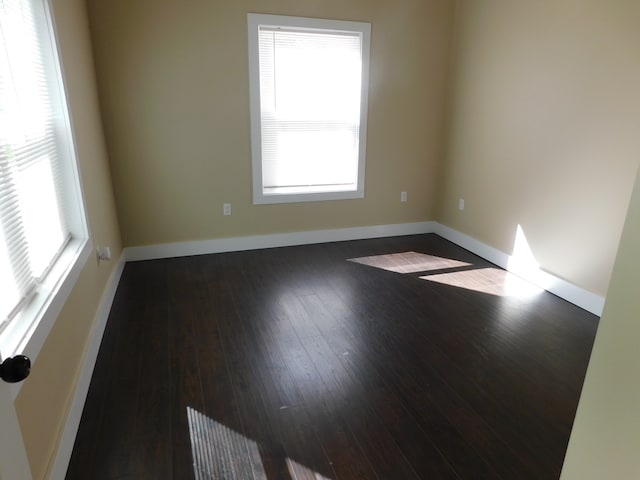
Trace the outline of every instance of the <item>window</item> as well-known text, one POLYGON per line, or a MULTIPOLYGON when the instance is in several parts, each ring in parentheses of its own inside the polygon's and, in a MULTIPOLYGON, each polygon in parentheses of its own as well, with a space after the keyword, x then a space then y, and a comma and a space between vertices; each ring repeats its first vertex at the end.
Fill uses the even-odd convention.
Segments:
POLYGON ((354 22, 248 14, 250 74, 252 147, 254 204, 357 198, 364 198, 364 187, 370 24, 354 22))
POLYGON ((66 288, 74 270, 90 252, 67 110, 48 8, 43 0, 0 0, 0 354, 5 357, 25 349, 36 330, 43 326, 45 333, 52 323, 50 317, 56 296, 66 288))

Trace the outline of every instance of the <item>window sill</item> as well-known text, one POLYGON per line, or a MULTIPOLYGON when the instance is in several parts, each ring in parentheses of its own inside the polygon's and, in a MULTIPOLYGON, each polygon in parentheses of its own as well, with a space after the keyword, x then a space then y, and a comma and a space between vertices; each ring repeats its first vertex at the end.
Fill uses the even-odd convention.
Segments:
POLYGON ((254 195, 254 204, 271 204, 286 203, 309 202, 334 200, 357 199, 364 198, 364 192, 356 189, 355 187, 351 190, 336 191, 335 186, 328 187, 323 191, 316 187, 310 191, 309 187, 285 188, 272 189, 267 193, 258 194, 254 195))
MULTIPOLYGON (((0 337, 0 355, 5 358, 18 354, 27 355, 34 364, 66 301, 74 286, 92 251, 92 246, 89 239, 85 238, 71 241, 59 257, 39 289, 35 297, 19 316, 13 320, 0 337)), ((20 390, 22 382, 9 386, 14 400, 20 390)))

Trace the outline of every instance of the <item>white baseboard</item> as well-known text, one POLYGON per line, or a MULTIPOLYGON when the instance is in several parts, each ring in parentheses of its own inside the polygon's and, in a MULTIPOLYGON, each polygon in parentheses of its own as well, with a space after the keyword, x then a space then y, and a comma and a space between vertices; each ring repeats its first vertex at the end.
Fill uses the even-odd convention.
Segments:
POLYGON ((125 264, 123 255, 111 274, 105 291, 102 297, 90 335, 88 348, 85 355, 81 373, 77 382, 73 399, 49 477, 50 480, 64 480, 67 471, 85 402, 92 376, 100 345, 114 298, 125 264))
POLYGON ((510 255, 483 243, 467 235, 439 223, 435 223, 433 233, 434 233, 509 271, 516 274, 535 285, 556 295, 598 316, 602 316, 605 298, 595 294, 540 269, 530 270, 532 269, 523 270, 515 267, 510 255))
POLYGON ((414 223, 385 225, 263 235, 183 242, 126 248, 123 255, 126 261, 135 261, 258 249, 362 239, 429 233, 434 233, 513 273, 517 274, 526 280, 596 315, 601 316, 604 304, 604 298, 588 291, 540 269, 524 271, 515 267, 510 255, 440 223, 429 221, 414 223))
POLYGON ((435 222, 419 222, 414 223, 385 225, 309 231, 217 239, 163 244, 126 248, 124 253, 126 261, 135 261, 227 252, 320 243, 406 235, 430 233, 434 231, 435 222))

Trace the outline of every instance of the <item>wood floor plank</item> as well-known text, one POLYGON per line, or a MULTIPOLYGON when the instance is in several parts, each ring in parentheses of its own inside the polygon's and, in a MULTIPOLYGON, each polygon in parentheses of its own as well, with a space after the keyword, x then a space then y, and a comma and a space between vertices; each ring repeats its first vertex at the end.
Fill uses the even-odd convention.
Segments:
POLYGON ((494 265, 434 235, 409 236, 229 253, 131 263, 125 267, 102 342, 66 479, 187 479, 195 477, 187 407, 256 444, 268 479, 452 479, 558 479, 598 322, 594 316, 546 292, 525 296, 499 296, 496 282, 505 277, 494 265), (429 280, 444 271, 458 282, 455 286, 429 280), (388 256, 360 263, 349 260, 379 255, 388 256), (376 268, 392 264, 395 271, 376 268))
MULTIPOLYGON (((187 406, 200 412, 204 410, 196 343, 193 326, 195 315, 193 297, 193 285, 189 278, 189 271, 181 265, 177 267, 172 265, 169 270, 174 273, 168 277, 168 301, 169 375, 171 398, 171 425, 172 465, 173 477, 188 480, 194 478, 192 453, 187 415, 187 406)), ((171 263, 181 263, 175 260, 171 263)))
POLYGON ((111 366, 112 372, 109 382, 109 389, 106 395, 101 416, 99 434, 96 440, 95 454, 91 471, 92 478, 101 479, 111 478, 131 473, 131 461, 130 457, 134 443, 138 396, 139 392, 140 361, 138 339, 143 333, 140 323, 129 316, 132 324, 120 337, 119 344, 116 348, 111 366))
POLYGON ((145 340, 140 346, 140 369, 138 409, 136 415, 136 429, 131 458, 132 465, 131 470, 135 478, 172 479, 171 410, 169 376, 170 367, 167 355, 169 345, 166 308, 159 308, 157 304, 150 304, 143 313, 141 320, 145 327, 145 340))
POLYGON ((124 295, 115 298, 109 318, 108 326, 105 330, 92 376, 91 387, 87 393, 85 405, 91 405, 91 408, 85 408, 82 415, 66 477, 70 480, 86 478, 88 472, 94 472, 96 463, 96 446, 102 422, 102 415, 107 395, 111 388, 111 380, 114 374, 113 367, 114 358, 119 339, 120 327, 123 319, 127 317, 126 311, 128 307, 125 303, 124 295))
MULTIPOLYGON (((439 342, 433 342, 430 336, 414 332, 409 327, 397 332, 388 328, 389 322, 384 322, 374 328, 388 329, 377 332, 377 336, 386 336, 391 342, 396 334, 404 336, 397 341, 397 348, 402 348, 410 352, 416 352, 422 349, 427 358, 418 360, 413 364, 416 370, 434 369, 439 375, 435 378, 444 379, 443 387, 449 388, 449 393, 445 394, 446 398, 459 394, 468 399, 467 409, 461 411, 472 414, 468 406, 473 406, 498 432, 503 439, 502 443, 508 445, 518 444, 520 450, 531 449, 531 443, 540 437, 546 438, 549 444, 533 447, 535 456, 522 471, 527 472, 527 478, 539 478, 541 474, 537 466, 544 462, 549 463, 550 453, 546 450, 563 451, 567 444, 553 444, 554 432, 558 427, 557 423, 549 419, 539 422, 532 413, 538 406, 525 401, 523 405, 528 405, 528 410, 522 410, 522 401, 507 402, 505 397, 517 389, 518 385, 510 384, 502 379, 493 378, 502 384, 502 388, 494 388, 495 395, 487 397, 486 386, 479 386, 464 370, 457 368, 459 356, 469 351, 470 346, 468 340, 460 345, 448 345, 448 350, 441 347, 444 337, 437 337, 439 342), (521 423, 505 422, 505 418, 522 418, 521 423), (423 348, 430 343, 432 348, 423 348)), ((391 320, 396 316, 404 317, 411 316, 410 312, 405 311, 402 304, 395 312, 388 308, 390 301, 384 297, 394 295, 395 284, 391 286, 370 302, 376 309, 386 313, 391 320)), ((447 334, 452 335, 464 336, 464 329, 447 328, 447 334)), ((494 462, 504 466, 505 460, 498 455, 494 462)), ((495 443, 478 442, 478 445, 500 445, 495 443)), ((550 457, 557 463, 559 458, 550 457)), ((476 428, 475 432, 485 430, 476 428)), ((458 322, 463 317, 457 317, 458 322)), ((541 383, 540 388, 545 388, 541 383)))
POLYGON ((396 356, 393 362, 371 356, 371 361, 377 365, 377 371, 386 378, 389 383, 400 387, 403 397, 411 399, 417 407, 412 411, 424 413, 416 415, 418 422, 437 439, 437 444, 448 445, 443 450, 451 463, 462 478, 495 478, 497 472, 502 471, 506 478, 536 478, 536 465, 525 465, 516 458, 502 439, 494 433, 490 424, 465 401, 454 388, 450 387, 447 379, 455 378, 462 373, 453 369, 453 365, 446 355, 442 353, 436 345, 402 331, 398 332, 387 331, 384 344, 378 344, 377 349, 390 348, 394 351, 402 350, 403 356, 396 356), (443 369, 435 369, 434 365, 444 364, 443 369), (489 469, 486 464, 492 464, 496 470, 489 469), (423 356, 428 356, 429 360, 425 361, 423 356))
MULTIPOLYGON (((376 405, 379 417, 385 419, 397 442, 402 445, 416 471, 424 478, 458 478, 457 471, 461 478, 497 478, 497 475, 467 443, 450 422, 440 413, 435 405, 428 403, 428 399, 421 395, 422 386, 414 381, 411 368, 402 368, 391 372, 387 368, 390 364, 382 360, 378 366, 374 366, 375 360, 371 358, 367 359, 358 345, 357 340, 350 339, 348 333, 337 331, 328 340, 338 355, 342 351, 345 362, 350 363, 355 374, 359 379, 370 377, 367 383, 371 386, 368 393, 371 403, 376 405), (379 389, 396 389, 397 395, 388 393, 384 395, 379 394, 379 389), (417 437, 422 441, 416 442, 417 437), (397 427, 404 424, 403 428, 397 427)), ((378 343, 374 350, 384 349, 385 345, 378 343)))

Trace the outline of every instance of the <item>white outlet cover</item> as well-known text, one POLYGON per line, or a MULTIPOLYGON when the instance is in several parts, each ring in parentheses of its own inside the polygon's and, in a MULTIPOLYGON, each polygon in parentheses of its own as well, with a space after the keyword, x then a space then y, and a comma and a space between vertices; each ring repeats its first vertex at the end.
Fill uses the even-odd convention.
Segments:
POLYGON ((460 198, 459 201, 459 210, 464 210, 465 204, 465 202, 463 198, 460 198))

